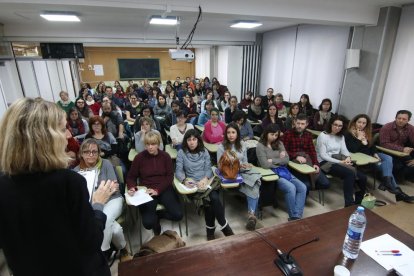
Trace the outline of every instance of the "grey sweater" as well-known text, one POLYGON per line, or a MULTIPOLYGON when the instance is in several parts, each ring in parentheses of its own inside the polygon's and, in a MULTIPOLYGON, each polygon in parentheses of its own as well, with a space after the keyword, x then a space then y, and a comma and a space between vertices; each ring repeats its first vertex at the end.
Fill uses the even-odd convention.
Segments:
MULTIPOLYGON (((101 181, 112 180, 117 181, 117 177, 113 166, 109 160, 103 159, 102 160, 102 166, 100 170, 99 171, 97 183, 95 183, 94 191, 95 189, 96 191, 99 185, 100 185, 101 181)), ((108 201, 121 196, 120 190, 112 195, 108 201)), ((78 166, 73 169, 75 172, 79 172, 80 170, 79 164, 78 166)))
POLYGON ((211 167, 210 156, 206 148, 203 152, 193 154, 189 152, 184 152, 181 148, 177 154, 175 175, 178 180, 182 182, 186 177, 191 178, 196 181, 200 181, 202 178, 206 177, 210 178, 213 176, 211 167))
POLYGON ((279 142, 279 148, 278 150, 274 150, 266 146, 262 143, 258 143, 256 149, 256 153, 260 167, 267 169, 271 168, 275 168, 281 165, 286 165, 289 161, 289 157, 282 142, 279 142), (280 154, 282 151, 286 151, 286 155, 284 158, 280 158, 280 154), (272 162, 269 162, 268 159, 272 159, 272 162))

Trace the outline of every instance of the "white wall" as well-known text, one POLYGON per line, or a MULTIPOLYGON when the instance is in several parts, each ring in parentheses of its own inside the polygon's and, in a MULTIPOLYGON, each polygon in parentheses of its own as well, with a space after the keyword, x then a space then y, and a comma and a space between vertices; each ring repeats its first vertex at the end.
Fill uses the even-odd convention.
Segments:
POLYGON ((339 91, 342 86, 342 80, 344 72, 344 63, 349 31, 348 27, 325 26, 315 25, 304 25, 298 27, 296 37, 296 28, 288 28, 271 32, 265 33, 263 37, 263 44, 260 91, 263 95, 268 87, 273 87, 275 91, 283 94, 285 100, 293 102, 299 101, 300 95, 306 92, 310 97, 311 103, 314 107, 318 106, 323 98, 331 98, 335 112, 339 100, 339 91))
POLYGON ((262 60, 260 86, 260 94, 265 95, 268 88, 272 87, 275 91, 283 94, 286 99, 289 98, 291 87, 291 80, 295 50, 296 32, 296 27, 292 27, 265 33, 263 37, 262 60))
POLYGON ((217 57, 216 55, 217 61, 217 78, 222 85, 226 85, 228 84, 227 80, 228 68, 228 60, 229 46, 219 46, 217 49, 217 57))
POLYGON ((7 103, 10 104, 19 98, 23 97, 23 93, 19 79, 16 64, 14 60, 4 60, 4 66, 0 66, 0 81, 2 82, 4 93, 5 98, 7 103))
POLYGON ((0 80, 0 121, 7 108, 7 104, 4 90, 1 79, 0 80))
POLYGON ((407 6, 403 8, 400 20, 399 27, 391 63, 379 116, 377 122, 383 124, 394 120, 396 112, 402 109, 407 109, 414 113, 414 102, 413 97, 414 93, 414 34, 414 6, 407 6))
POLYGON ((196 77, 198 77, 203 78, 207 76, 210 78, 210 57, 211 53, 210 48, 196 48, 195 51, 195 67, 196 77))
POLYGON ((242 73, 243 51, 243 46, 230 46, 228 54, 227 81, 227 86, 232 95, 237 96, 239 102, 241 99, 241 93, 242 73))

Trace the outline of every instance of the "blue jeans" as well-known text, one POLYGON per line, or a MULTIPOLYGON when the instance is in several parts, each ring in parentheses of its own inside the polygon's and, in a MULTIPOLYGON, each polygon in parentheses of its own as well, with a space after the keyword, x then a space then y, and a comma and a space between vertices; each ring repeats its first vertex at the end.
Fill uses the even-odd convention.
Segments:
POLYGON ((248 210, 248 212, 255 213, 256 211, 257 206, 258 204, 259 198, 254 198, 247 196, 246 195, 247 200, 248 210))
POLYGON ((383 177, 391 177, 392 181, 391 182, 392 188, 397 188, 398 186, 393 175, 393 158, 390 156, 386 154, 382 153, 377 153, 381 160, 381 162, 376 164, 375 166, 381 171, 383 177))
POLYGON ((278 187, 284 194, 289 216, 290 217, 294 217, 301 218, 303 214, 304 207, 306 198, 306 193, 307 189, 305 184, 298 179, 292 175, 292 179, 288 180, 283 178, 279 178, 277 182, 278 187))

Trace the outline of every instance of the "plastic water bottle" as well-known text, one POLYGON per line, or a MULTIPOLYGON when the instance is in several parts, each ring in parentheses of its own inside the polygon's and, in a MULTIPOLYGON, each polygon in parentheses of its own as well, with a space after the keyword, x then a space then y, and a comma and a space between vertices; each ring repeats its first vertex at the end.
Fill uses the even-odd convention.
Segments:
POLYGON ((344 242, 343 247, 343 252, 344 256, 350 259, 356 259, 358 256, 364 232, 366 225, 366 217, 364 211, 364 207, 359 206, 355 212, 350 216, 347 233, 346 233, 344 242))

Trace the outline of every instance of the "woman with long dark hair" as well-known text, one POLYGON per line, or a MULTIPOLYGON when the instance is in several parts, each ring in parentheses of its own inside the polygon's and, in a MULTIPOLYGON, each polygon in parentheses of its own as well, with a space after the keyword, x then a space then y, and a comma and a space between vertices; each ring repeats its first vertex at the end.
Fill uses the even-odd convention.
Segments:
POLYGON ((345 143, 344 132, 345 132, 344 125, 346 121, 346 118, 342 116, 336 116, 329 119, 327 130, 318 135, 316 148, 318 161, 321 165, 320 168, 325 172, 343 179, 343 187, 345 207, 361 203, 366 190, 367 177, 353 166, 349 151, 348 150, 345 143), (361 191, 355 192, 355 199, 354 196, 354 184, 357 183, 361 191))
POLYGON ((217 160, 219 161, 223 154, 227 151, 233 151, 240 163, 240 167, 241 173, 243 177, 244 182, 240 184, 240 191, 246 195, 248 211, 247 214, 248 217, 246 225, 246 229, 250 231, 255 230, 257 219, 255 215, 258 204, 260 193, 260 187, 261 183, 260 179, 262 175, 250 172, 252 164, 248 163, 247 156, 247 149, 241 141, 240 130, 236 123, 232 122, 233 123, 228 124, 226 128, 223 143, 219 145, 217 153, 217 160), (245 174, 242 172, 246 172, 245 174))
MULTIPOLYGON (((202 190, 206 189, 206 184, 212 181, 213 175, 211 167, 210 156, 208 152, 205 148, 200 135, 198 131, 191 129, 185 133, 182 144, 182 148, 178 151, 175 174, 176 178, 181 182, 185 184, 189 182, 195 182, 195 186, 202 190)), ((224 209, 220 201, 218 187, 213 190, 207 195, 208 199, 202 200, 208 203, 203 204, 204 214, 206 224, 207 240, 211 240, 215 239, 215 220, 217 220, 224 235, 229 236, 234 234, 228 222, 225 217, 224 209)))
POLYGON ((377 187, 381 190, 387 190, 395 195, 397 201, 404 201, 410 203, 414 203, 414 197, 404 193, 398 185, 393 174, 393 162, 392 157, 384 153, 377 152, 372 137, 372 125, 369 116, 365 114, 359 114, 350 121, 348 128, 348 132, 345 133, 345 140, 347 148, 351 152, 360 152, 375 157, 379 162, 374 165, 377 169, 381 171, 382 177, 382 183, 377 187))
MULTIPOLYGON (((280 131, 277 125, 268 125, 265 129, 258 144, 257 143, 256 151, 258 162, 261 167, 266 169, 275 168, 279 166, 285 166, 289 161, 289 157, 280 138, 280 131)), ((307 189, 305 184, 292 175, 290 180, 280 177, 277 181, 277 187, 284 193, 285 197, 286 206, 288 210, 289 217, 288 220, 294 220, 302 218, 306 196, 307 189)))

